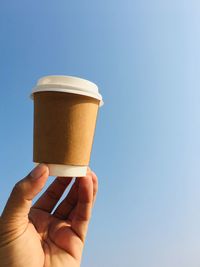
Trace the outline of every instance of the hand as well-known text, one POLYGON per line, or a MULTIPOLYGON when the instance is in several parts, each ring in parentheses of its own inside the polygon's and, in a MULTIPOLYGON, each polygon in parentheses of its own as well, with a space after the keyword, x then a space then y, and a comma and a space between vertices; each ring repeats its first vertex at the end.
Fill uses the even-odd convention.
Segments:
POLYGON ((16 184, 10 196, 0 219, 0 266, 5 267, 79 267, 81 262, 81 258, 93 204, 94 203, 98 187, 97 177, 92 171, 88 170, 86 177, 77 178, 71 188, 67 196, 56 209, 52 214, 52 211, 63 193, 72 180, 72 178, 58 177, 54 181, 36 203, 31 208, 32 200, 43 188, 48 178, 49 174, 48 168, 45 164, 40 164, 25 178, 16 184))

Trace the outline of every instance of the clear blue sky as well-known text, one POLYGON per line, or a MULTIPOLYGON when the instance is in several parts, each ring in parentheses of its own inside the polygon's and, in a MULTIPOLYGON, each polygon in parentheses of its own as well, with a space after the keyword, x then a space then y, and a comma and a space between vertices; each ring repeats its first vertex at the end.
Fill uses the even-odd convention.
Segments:
POLYGON ((200 5, 198 0, 142 0, 94 1, 39 0, 31 1, 0 1, 0 123, 0 160, 1 164, 0 195, 0 209, 1 211, 15 182, 27 174, 32 169, 32 143, 33 107, 28 95, 37 79, 44 75, 59 74, 80 76, 98 84, 106 105, 100 110, 91 162, 91 166, 99 176, 100 189, 91 224, 83 259, 82 267, 147 267, 196 267, 200 265, 200 92, 200 5))

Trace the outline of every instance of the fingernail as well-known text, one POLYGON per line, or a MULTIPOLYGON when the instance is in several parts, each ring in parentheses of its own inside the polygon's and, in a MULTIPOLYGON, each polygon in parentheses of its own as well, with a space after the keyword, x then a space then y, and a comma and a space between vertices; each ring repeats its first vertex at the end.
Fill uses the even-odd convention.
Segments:
POLYGON ((42 163, 42 164, 37 165, 31 172, 30 174, 31 178, 35 180, 35 179, 39 179, 47 170, 47 166, 46 165, 42 163))
POLYGON ((90 167, 88 165, 87 169, 87 173, 90 173, 91 171, 90 167))

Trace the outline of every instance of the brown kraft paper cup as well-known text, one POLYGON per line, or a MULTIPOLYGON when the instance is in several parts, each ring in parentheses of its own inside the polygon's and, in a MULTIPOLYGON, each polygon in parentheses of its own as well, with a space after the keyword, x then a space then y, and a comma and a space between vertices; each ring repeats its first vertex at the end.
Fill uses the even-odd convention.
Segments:
POLYGON ((46 92, 42 91, 34 93, 34 144, 33 161, 39 163, 56 164, 80 166, 85 166, 89 165, 90 157, 93 141, 96 123, 100 100, 91 97, 71 93, 52 91, 48 91, 46 92))

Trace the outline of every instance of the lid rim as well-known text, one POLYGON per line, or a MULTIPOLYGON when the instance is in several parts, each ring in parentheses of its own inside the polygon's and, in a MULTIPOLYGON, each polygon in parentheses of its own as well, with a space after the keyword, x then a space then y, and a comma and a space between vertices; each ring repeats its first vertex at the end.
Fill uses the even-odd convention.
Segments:
POLYGON ((102 96, 99 92, 98 86, 94 83, 88 80, 74 76, 58 75, 47 75, 49 76, 44 76, 39 79, 38 80, 36 85, 33 89, 31 93, 31 98, 33 98, 33 94, 37 92, 51 91, 60 92, 71 93, 88 96, 96 99, 100 100, 100 106, 104 105, 103 104, 103 100, 102 96))
POLYGON ((81 95, 86 96, 93 98, 94 98, 100 101, 100 106, 103 106, 104 104, 101 94, 97 93, 93 93, 89 91, 85 91, 77 89, 73 89, 69 88, 70 89, 65 88, 53 87, 49 88, 51 87, 39 88, 37 87, 33 89, 31 94, 30 96, 32 100, 33 98, 34 93, 45 92, 58 92, 69 93, 81 95))

